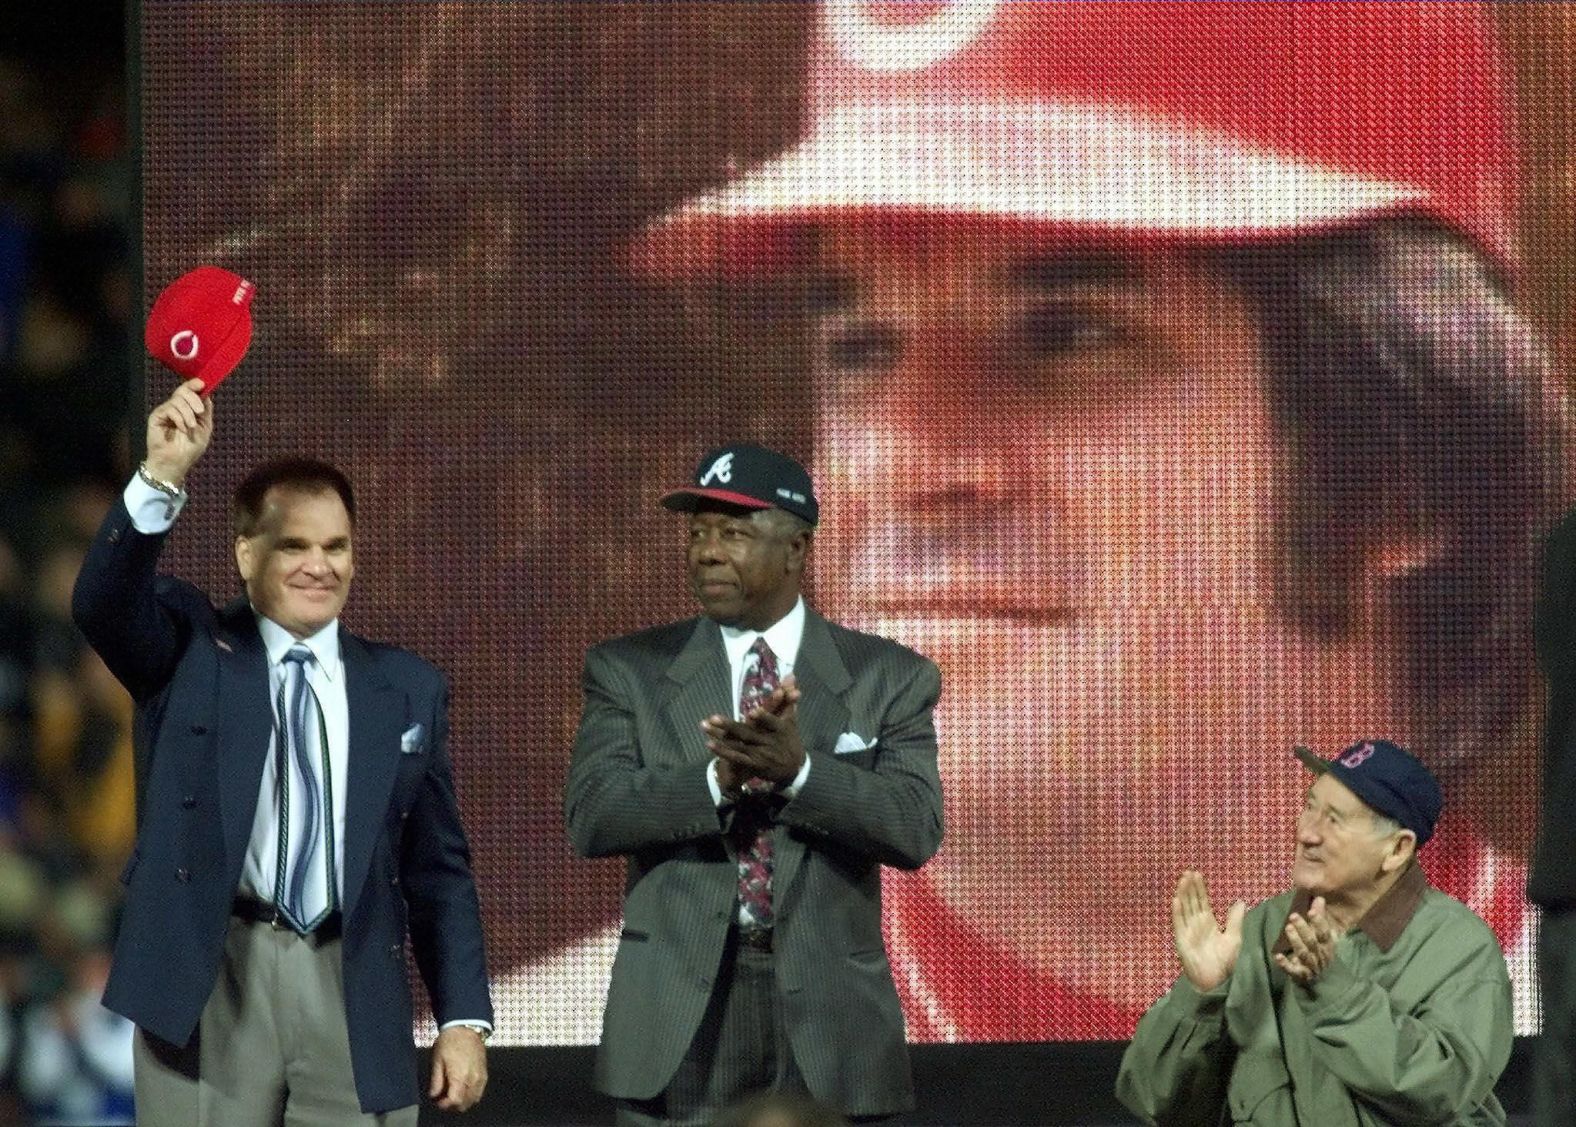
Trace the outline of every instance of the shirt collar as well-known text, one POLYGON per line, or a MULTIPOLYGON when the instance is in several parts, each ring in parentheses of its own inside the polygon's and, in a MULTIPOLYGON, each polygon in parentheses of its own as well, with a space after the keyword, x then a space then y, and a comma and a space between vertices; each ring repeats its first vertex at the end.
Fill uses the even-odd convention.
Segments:
MULTIPOLYGON (((1360 929, 1383 951, 1389 951, 1417 910, 1430 884, 1422 869, 1414 859, 1396 881, 1364 914, 1353 926, 1353 930, 1360 929)), ((1314 897, 1304 889, 1295 892, 1289 913, 1297 913, 1306 917, 1314 897)), ((1283 929, 1273 950, 1289 950, 1290 946, 1283 929)))
POLYGON ((332 682, 340 662, 340 639, 337 619, 332 621, 315 633, 297 640, 289 631, 254 609, 260 633, 265 646, 271 668, 277 666, 291 647, 297 644, 305 645, 312 653, 321 672, 332 682))
POLYGON ((802 595, 786 615, 762 632, 729 626, 721 626, 726 653, 732 665, 738 665, 757 638, 764 638, 781 665, 793 666, 802 640, 806 616, 805 604, 802 595))

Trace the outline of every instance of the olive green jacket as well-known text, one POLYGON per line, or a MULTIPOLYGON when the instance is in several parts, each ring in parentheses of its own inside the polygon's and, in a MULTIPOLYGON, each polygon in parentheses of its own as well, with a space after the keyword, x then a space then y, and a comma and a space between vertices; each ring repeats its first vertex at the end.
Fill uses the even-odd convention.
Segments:
POLYGON ((1338 942, 1336 959, 1310 987, 1292 982, 1271 958, 1291 910, 1306 911, 1308 895, 1287 893, 1256 906, 1245 916, 1242 951, 1227 983, 1201 994, 1184 976, 1144 1015, 1124 1056, 1115 1091, 1123 1103, 1147 1122, 1159 1124, 1260 1124, 1278 1127, 1397 1124, 1505 1124, 1504 1111, 1492 1092, 1512 1048, 1511 988, 1505 962, 1491 929, 1466 906, 1431 887, 1415 864, 1338 942))

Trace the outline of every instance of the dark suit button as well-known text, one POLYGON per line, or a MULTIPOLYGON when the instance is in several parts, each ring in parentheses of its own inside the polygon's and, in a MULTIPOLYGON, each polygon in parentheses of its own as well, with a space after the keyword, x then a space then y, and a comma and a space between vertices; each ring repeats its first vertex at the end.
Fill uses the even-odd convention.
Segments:
POLYGON ((189 870, 183 867, 176 870, 175 875, 177 882, 186 883, 190 881, 191 875, 189 870))
POLYGON ((409 810, 402 810, 400 813, 400 817, 402 821, 407 820, 409 816, 409 810))
POLYGON ((390 878, 390 886, 393 888, 398 888, 400 883, 399 877, 396 875, 390 878))
POLYGON ((110 531, 107 538, 108 542, 112 544, 115 544, 119 542, 121 538, 121 530, 117 528, 110 531))
POLYGON ((195 796, 191 795, 184 795, 180 803, 184 809, 193 809, 197 804, 195 796))
POLYGON ((399 957, 403 952, 403 943, 391 943, 389 946, 389 952, 392 957, 399 957))
POLYGON ((200 724, 192 724, 190 730, 193 735, 201 735, 207 733, 207 726, 200 724))

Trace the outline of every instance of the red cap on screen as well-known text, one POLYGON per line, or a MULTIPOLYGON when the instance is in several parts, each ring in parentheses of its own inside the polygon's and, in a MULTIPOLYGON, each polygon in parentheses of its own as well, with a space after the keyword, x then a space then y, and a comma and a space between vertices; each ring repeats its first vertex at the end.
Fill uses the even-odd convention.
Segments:
POLYGON ((1490 16, 1482 4, 1335 2, 1099 2, 1088 0, 834 0, 823 4, 809 56, 805 126, 793 147, 653 221, 632 248, 636 268, 660 276, 744 273, 773 264, 799 248, 798 233, 824 219, 868 213, 887 223, 961 218, 1005 224, 1028 239, 1161 239, 1224 243, 1272 239, 1402 212, 1430 215, 1471 238, 1504 265, 1513 265, 1507 202, 1516 174, 1502 69, 1490 16))
POLYGON ((208 395, 233 371, 247 351, 252 335, 251 303, 255 292, 255 285, 236 274, 208 264, 197 268, 175 280, 156 298, 145 329, 145 342, 150 355, 184 379, 198 378, 204 382, 203 395, 208 395))

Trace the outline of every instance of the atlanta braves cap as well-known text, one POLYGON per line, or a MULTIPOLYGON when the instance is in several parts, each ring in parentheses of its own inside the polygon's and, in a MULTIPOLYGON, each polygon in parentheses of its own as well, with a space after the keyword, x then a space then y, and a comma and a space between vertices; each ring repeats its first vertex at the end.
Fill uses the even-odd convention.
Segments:
POLYGON ((195 378, 203 380, 202 395, 207 396, 236 368, 248 349, 252 334, 251 303, 256 290, 253 284, 235 273, 206 264, 186 273, 166 287, 154 303, 146 325, 145 344, 151 356, 185 380, 195 378))
POLYGON ((789 456, 753 443, 734 443, 709 452, 698 462, 692 484, 666 493, 660 501, 669 510, 693 512, 702 500, 712 500, 748 509, 779 508, 814 525, 818 523, 819 508, 808 473, 801 464, 789 456))
POLYGON ((1382 739, 1370 739, 1354 744, 1333 759, 1325 760, 1306 747, 1295 747, 1294 754, 1315 774, 1331 774, 1370 807, 1416 833, 1418 847, 1423 845, 1432 835, 1443 804, 1443 796, 1437 780, 1421 761, 1393 742, 1382 739))

